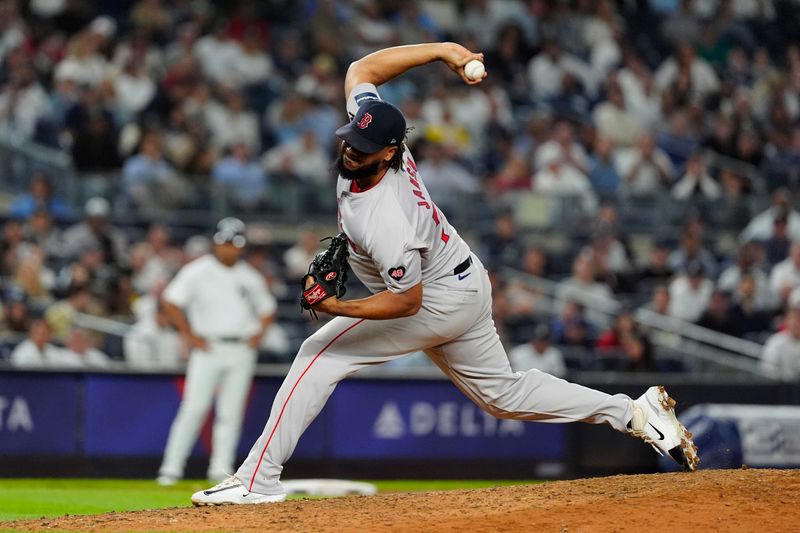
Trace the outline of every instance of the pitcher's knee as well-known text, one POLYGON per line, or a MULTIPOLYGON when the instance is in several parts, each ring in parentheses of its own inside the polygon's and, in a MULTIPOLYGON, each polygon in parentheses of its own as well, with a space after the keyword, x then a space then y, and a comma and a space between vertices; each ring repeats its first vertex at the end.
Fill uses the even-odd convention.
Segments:
POLYGON ((324 348, 326 344, 321 340, 312 335, 313 336, 307 338, 301 345, 296 357, 296 359, 305 358, 312 358, 319 354, 324 348))

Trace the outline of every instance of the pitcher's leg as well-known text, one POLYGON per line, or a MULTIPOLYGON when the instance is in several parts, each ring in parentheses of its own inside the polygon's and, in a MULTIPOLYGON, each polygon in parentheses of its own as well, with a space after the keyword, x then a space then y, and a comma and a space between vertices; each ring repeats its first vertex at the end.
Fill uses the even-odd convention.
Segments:
POLYGON ((548 422, 571 422, 608 423, 617 430, 624 431, 632 415, 629 397, 619 394, 614 396, 560 379, 536 370, 525 372, 513 372, 506 353, 495 330, 491 315, 490 285, 487 276, 483 275, 478 297, 481 308, 472 328, 454 340, 427 352, 434 361, 466 395, 494 416, 548 422))
POLYGON ((250 390, 256 359, 256 352, 244 344, 226 347, 226 367, 219 384, 216 406, 216 411, 213 429, 212 451, 208 469, 208 478, 219 482, 234 471, 234 461, 239 440, 246 399, 250 390))
POLYGON ((569 382, 534 369, 527 372, 513 372, 499 339, 489 342, 479 339, 462 339, 430 351, 429 355, 438 364, 453 382, 471 399, 485 410, 496 417, 561 423, 581 421, 592 423, 607 423, 619 431, 625 431, 627 422, 631 419, 630 398, 624 395, 612 395, 569 382))
POLYGON ((186 461, 197 438, 201 426, 210 409, 220 369, 217 361, 211 353, 194 351, 191 356, 187 369, 184 392, 176 417, 172 424, 165 449, 163 461, 159 470, 159 475, 177 478, 182 478, 186 461))
POLYGON ((284 464, 292 453, 300 436, 319 413, 338 382, 363 367, 388 361, 424 347, 436 345, 446 341, 437 332, 432 330, 427 312, 423 311, 412 317, 377 321, 336 317, 304 342, 275 399, 264 431, 252 448, 247 458, 235 474, 247 490, 263 494, 277 494, 283 491, 278 482, 284 464))

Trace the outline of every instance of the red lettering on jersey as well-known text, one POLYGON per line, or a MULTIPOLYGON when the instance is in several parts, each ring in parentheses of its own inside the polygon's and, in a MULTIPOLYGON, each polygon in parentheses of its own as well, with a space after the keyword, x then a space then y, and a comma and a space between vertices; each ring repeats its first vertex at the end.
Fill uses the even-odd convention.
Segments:
POLYGON ((449 240, 450 236, 445 233, 444 229, 442 229, 441 234, 441 240, 446 244, 449 240))
POLYGON ((426 199, 422 192, 418 190, 414 190, 412 191, 414 195, 424 200, 426 199))
POLYGON ((427 209, 430 209, 430 205, 428 202, 424 201, 419 201, 421 202, 417 202, 418 207, 419 206, 423 206, 427 209))
POLYGON ((412 178, 409 179, 411 180, 409 180, 413 186, 417 189, 421 189, 419 182, 412 178))
POLYGON ((441 223, 440 222, 438 215, 437 209, 434 209, 432 215, 434 221, 437 226, 441 223))
POLYGON ((411 171, 412 169, 415 175, 417 171, 417 168, 414 161, 409 157, 406 161, 407 162, 407 166, 410 167, 411 171))

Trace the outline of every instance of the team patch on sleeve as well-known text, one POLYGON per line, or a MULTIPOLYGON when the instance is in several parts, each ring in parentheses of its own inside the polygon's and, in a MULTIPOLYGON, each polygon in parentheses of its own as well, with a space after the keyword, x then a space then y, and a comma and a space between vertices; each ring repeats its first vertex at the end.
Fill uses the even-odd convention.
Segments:
POLYGON ((399 266, 397 267, 393 267, 389 269, 388 274, 391 278, 398 281, 403 278, 406 272, 406 268, 403 266, 399 266))

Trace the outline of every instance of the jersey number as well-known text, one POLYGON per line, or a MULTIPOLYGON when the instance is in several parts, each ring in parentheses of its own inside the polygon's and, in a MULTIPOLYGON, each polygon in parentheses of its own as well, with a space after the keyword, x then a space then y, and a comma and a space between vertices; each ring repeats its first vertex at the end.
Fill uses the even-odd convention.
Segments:
MULTIPOLYGON (((429 210, 432 210, 432 217, 437 227, 440 225, 440 221, 437 208, 432 202, 428 202, 421 190, 419 182, 415 179, 417 176, 417 169, 415 163, 409 158, 406 159, 406 169, 410 177, 410 182, 414 188, 413 194, 419 198, 418 206, 422 206, 429 210)), ((449 240, 449 235, 445 233, 444 228, 442 228, 440 238, 446 244, 449 240)))

